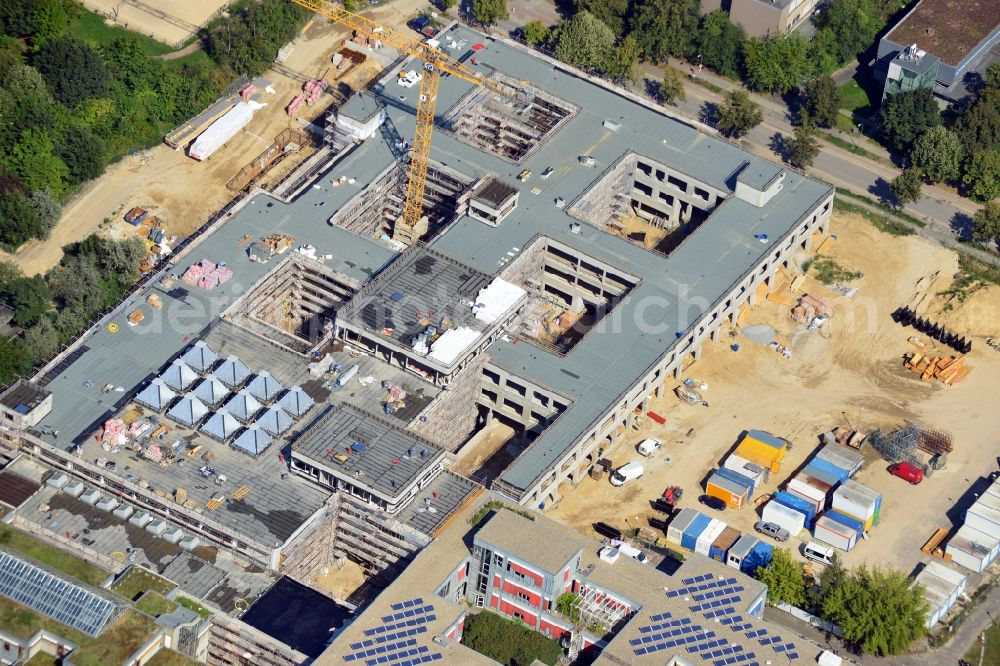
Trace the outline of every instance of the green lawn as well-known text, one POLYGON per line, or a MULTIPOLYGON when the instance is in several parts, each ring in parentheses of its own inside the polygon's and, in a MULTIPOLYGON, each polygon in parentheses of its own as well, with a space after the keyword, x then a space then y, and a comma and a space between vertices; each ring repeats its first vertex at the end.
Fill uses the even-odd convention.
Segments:
POLYGON ((177 587, 165 579, 139 567, 132 567, 127 574, 112 585, 111 590, 130 601, 134 600, 147 591, 154 591, 164 596, 177 587))
POLYGON ((5 524, 0 524, 0 543, 12 550, 17 551, 93 586, 99 586, 109 575, 106 571, 95 565, 67 552, 41 541, 26 533, 5 524))
MULTIPOLYGON (((78 645, 79 649, 71 655, 71 661, 77 666, 105 666, 109 664, 120 664, 135 651, 152 635, 156 628, 151 619, 130 609, 113 625, 109 627, 96 639, 0 596, 0 626, 21 638, 28 638, 40 629, 46 629, 78 645)), ((41 658, 40 663, 52 663, 41 658)))
MULTIPOLYGON (((1000 666, 1000 623, 996 623, 986 630, 986 636, 985 651, 982 663, 983 666, 1000 666)), ((964 659, 974 665, 980 663, 981 645, 977 639, 974 644, 965 655, 964 659)))
POLYGON ((145 666, 197 666, 199 662, 194 661, 179 653, 169 649, 161 648, 152 658, 145 662, 145 666))
POLYGON ((862 115, 869 115, 871 112, 871 102, 867 92, 853 79, 840 88, 842 95, 842 108, 852 113, 856 112, 862 115))
POLYGON ((167 599, 159 593, 152 591, 147 591, 139 600, 135 605, 136 609, 150 615, 155 618, 173 611, 177 608, 177 604, 167 599))
POLYGON ((186 597, 178 595, 174 599, 175 602, 186 608, 195 612, 205 619, 213 613, 196 602, 186 597))
POLYGON ((107 45, 119 37, 133 36, 138 39, 144 51, 150 55, 157 56, 172 52, 174 49, 168 45, 146 36, 119 26, 111 26, 106 24, 103 16, 85 9, 70 22, 67 33, 77 36, 86 41, 95 43, 102 46, 107 45))
POLYGON ((911 235, 916 233, 913 228, 903 223, 875 213, 869 210, 838 197, 834 201, 834 210, 847 213, 856 213, 873 224, 879 230, 892 235, 900 236, 911 235))

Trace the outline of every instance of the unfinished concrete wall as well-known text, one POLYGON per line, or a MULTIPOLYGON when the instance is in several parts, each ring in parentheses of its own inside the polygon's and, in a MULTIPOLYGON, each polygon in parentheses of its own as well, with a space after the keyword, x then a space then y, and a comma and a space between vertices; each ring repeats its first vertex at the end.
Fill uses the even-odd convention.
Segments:
POLYGON ((319 575, 324 567, 328 566, 334 561, 337 501, 332 495, 327 501, 323 515, 319 517, 290 544, 284 549, 281 567, 282 573, 301 581, 312 581, 319 575))
POLYGON ((476 405, 481 389, 483 376, 482 369, 489 360, 489 354, 483 353, 471 361, 463 370, 453 377, 448 386, 409 427, 410 430, 437 443, 447 451, 454 452, 466 441, 476 428, 478 412, 476 405))

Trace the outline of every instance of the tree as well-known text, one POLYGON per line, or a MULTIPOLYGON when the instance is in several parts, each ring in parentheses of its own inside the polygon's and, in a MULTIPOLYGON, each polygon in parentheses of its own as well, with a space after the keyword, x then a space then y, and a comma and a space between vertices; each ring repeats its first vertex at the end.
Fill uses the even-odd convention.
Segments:
POLYGON ((549 28, 536 19, 526 24, 523 28, 524 37, 526 41, 533 46, 537 46, 544 43, 549 36, 549 28))
POLYGON ((963 150, 962 145, 955 134, 942 126, 936 126, 929 129, 916 140, 910 156, 914 166, 922 171, 926 179, 932 183, 956 180, 959 176, 963 150))
POLYGON ((617 38, 625 33, 625 21, 631 7, 631 0, 575 0, 574 4, 575 10, 574 15, 584 11, 588 12, 611 29, 613 35, 617 38))
POLYGON ((918 201, 922 195, 922 190, 923 174, 918 168, 906 168, 891 182, 891 190, 901 205, 918 201))
POLYGON ((52 308, 52 294, 44 279, 40 276, 28 277, 21 276, 18 271, 17 276, 0 287, 0 299, 10 306, 15 310, 14 321, 17 325, 25 327, 33 325, 48 314, 52 308))
POLYGON ((582 11, 560 25, 555 29, 553 37, 556 57, 560 60, 574 66, 590 70, 602 69, 608 55, 614 47, 615 37, 610 28, 587 11, 582 11))
POLYGON ((661 82, 659 92, 664 103, 669 104, 674 104, 676 100, 686 101, 686 92, 684 83, 679 73, 675 69, 668 67, 661 82))
POLYGON ((36 68, 27 65, 19 62, 10 67, 4 75, 0 85, 16 97, 21 98, 32 96, 51 102, 51 96, 44 79, 36 68))
POLYGON ((644 0, 634 9, 630 21, 630 34, 635 37, 644 57, 658 63, 670 56, 682 56, 688 53, 698 25, 698 2, 691 0, 644 0))
POLYGON ((785 93, 799 86, 810 75, 812 67, 808 57, 808 41, 798 32, 790 34, 771 37, 753 37, 745 45, 744 58, 748 87, 757 91, 785 93))
POLYGON ((613 81, 619 83, 634 83, 638 78, 637 65, 639 56, 641 52, 636 40, 632 35, 628 35, 619 44, 614 47, 600 68, 613 81))
POLYGON ((300 6, 280 0, 262 0, 248 4, 246 8, 218 22, 208 35, 206 50, 212 59, 236 73, 245 73, 256 76, 270 67, 281 47, 294 38, 306 20, 308 12, 300 6))
POLYGON ((839 65, 848 62, 871 45, 880 29, 884 26, 886 17, 873 0, 832 0, 818 17, 817 28, 825 33, 822 37, 824 44, 839 65))
POLYGON ((988 150, 974 154, 967 164, 963 178, 963 182, 967 188, 971 197, 980 201, 989 201, 1000 197, 1000 150, 988 150))
POLYGON ((816 130, 809 118, 805 117, 794 129, 793 137, 788 146, 789 151, 788 162, 797 168, 803 169, 811 166, 820 151, 820 147, 816 138, 816 130))
POLYGON ((40 190, 33 193, 30 199, 31 203, 38 212, 41 219, 41 238, 48 238, 49 234, 59 220, 61 214, 62 208, 58 201, 47 190, 40 190))
POLYGON ((509 16, 506 0, 473 0, 472 5, 472 11, 474 16, 479 23, 485 26, 490 26, 495 24, 502 20, 506 20, 509 16))
POLYGON ((973 236, 977 239, 983 241, 995 241, 1000 240, 1000 201, 995 200, 989 202, 975 214, 973 224, 973 236))
POLYGON ((54 295, 61 303, 64 308, 77 309, 82 313, 90 314, 100 311, 104 300, 102 296, 102 276, 96 258, 89 256, 70 255, 64 256, 60 265, 52 269, 48 276, 48 283, 54 295))
POLYGON ((718 108, 716 117, 718 127, 727 137, 740 138, 763 121, 763 114, 760 106, 752 101, 747 91, 742 89, 736 89, 726 93, 723 102, 718 108))
POLYGON ((926 633, 927 604, 920 588, 913 580, 900 571, 863 566, 827 594, 822 606, 823 616, 841 626, 846 640, 856 645, 868 653, 882 656, 899 654, 908 648, 911 643, 926 633))
POLYGON ((32 18, 34 25, 34 32, 32 40, 36 46, 47 42, 62 35, 69 23, 69 15, 64 0, 35 0, 31 3, 35 6, 32 18))
POLYGON ((941 119, 937 104, 930 90, 925 87, 912 91, 902 92, 892 95, 883 103, 879 118, 880 131, 888 146, 897 151, 904 152, 908 150, 920 135, 932 127, 940 125, 941 119))
POLYGON ((18 192, 11 191, 0 194, 0 219, 3 223, 0 227, 0 242, 16 247, 32 238, 39 237, 43 229, 41 217, 28 198, 18 192))
POLYGON ((965 147, 966 154, 971 155, 988 150, 1000 150, 1000 91, 987 88, 981 95, 979 99, 964 111, 954 124, 953 129, 965 147))
POLYGON ((833 590, 837 588, 847 580, 849 573, 844 567, 840 555, 834 552, 831 562, 822 569, 817 584, 809 588, 809 596, 812 607, 817 610, 822 608, 823 603, 833 590))
POLYGON ((110 76, 108 70, 99 54, 89 45, 75 38, 69 37, 60 37, 41 46, 32 63, 39 71, 56 99, 71 108, 85 99, 107 96, 110 85, 110 76))
POLYGON ((701 18, 695 40, 698 54, 701 58, 701 63, 723 76, 738 77, 742 66, 742 52, 746 37, 742 27, 731 22, 727 13, 722 10, 716 10, 701 18))
POLYGON ((842 102, 842 93, 830 75, 825 75, 813 79, 806 84, 803 90, 804 98, 803 108, 807 110, 810 116, 818 126, 831 127, 835 126, 842 102))
POLYGON ((6 155, 0 155, 0 159, 6 169, 15 174, 31 191, 46 190, 53 192, 63 192, 68 174, 68 167, 58 156, 54 155, 54 144, 51 137, 42 129, 30 128, 21 134, 20 139, 6 155))
POLYGON ((556 605, 559 613, 571 621, 575 623, 579 621, 580 613, 578 603, 580 599, 579 595, 572 592, 565 592, 556 599, 556 605))
POLYGON ((767 566, 758 568, 755 572, 755 577, 767 586, 767 602, 773 605, 782 602, 800 607, 806 604, 805 582, 802 564, 793 560, 790 553, 787 549, 775 549, 771 561, 767 566))
POLYGON ((59 335, 50 319, 43 318, 25 331, 23 340, 25 351, 30 358, 33 366, 52 357, 59 350, 59 335))
POLYGON ((105 145, 101 139, 85 126, 78 126, 68 130, 63 140, 55 149, 55 153, 66 164, 68 171, 68 181, 73 185, 100 176, 103 172, 106 164, 105 159, 105 145))

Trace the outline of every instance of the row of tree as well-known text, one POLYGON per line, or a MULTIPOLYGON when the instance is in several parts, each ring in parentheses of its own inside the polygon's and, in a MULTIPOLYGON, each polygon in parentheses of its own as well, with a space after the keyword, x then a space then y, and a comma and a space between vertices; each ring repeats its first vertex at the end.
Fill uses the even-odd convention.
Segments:
POLYGON ((0 263, 0 301, 14 309, 14 323, 24 329, 24 333, 12 340, 0 336, 0 385, 4 385, 54 355, 59 348, 88 326, 96 316, 117 302, 131 287, 140 275, 138 265, 147 252, 145 244, 140 238, 132 237, 121 241, 101 238, 93 235, 81 242, 67 247, 60 263, 45 276, 26 277, 11 263, 0 263))
POLYGON ((755 576, 768 586, 768 603, 775 604, 782 602, 811 610, 822 618, 840 626, 846 641, 867 653, 881 656, 901 654, 916 640, 925 635, 928 605, 916 583, 904 573, 888 568, 862 566, 854 571, 846 571, 836 554, 832 563, 825 567, 814 584, 808 584, 802 563, 793 560, 787 549, 776 549, 770 564, 757 569, 755 576))

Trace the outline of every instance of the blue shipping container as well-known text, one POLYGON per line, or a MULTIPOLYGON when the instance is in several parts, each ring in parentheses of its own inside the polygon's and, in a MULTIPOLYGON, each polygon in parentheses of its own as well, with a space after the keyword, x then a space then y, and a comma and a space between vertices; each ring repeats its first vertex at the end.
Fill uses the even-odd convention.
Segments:
POLYGON ((859 536, 864 533, 864 524, 853 518, 840 513, 835 510, 831 510, 824 513, 827 518, 856 531, 859 536))
POLYGON ((759 567, 768 565, 771 561, 773 553, 773 545, 762 541, 758 541, 741 563, 740 568, 743 573, 751 574, 759 567))
POLYGON ((806 518, 806 527, 811 527, 816 515, 816 510, 814 504, 788 492, 780 491, 772 495, 772 499, 779 504, 797 511, 803 514, 806 518))
POLYGON ((733 482, 749 490, 748 496, 752 497, 754 493, 754 480, 736 471, 722 467, 714 470, 714 474, 733 482))
POLYGON ((681 546, 690 550, 694 550, 699 536, 712 521, 710 517, 700 513, 691 523, 682 535, 681 546))
POLYGON ((838 475, 832 474, 828 471, 814 465, 811 461, 801 472, 827 484, 834 489, 841 484, 841 482, 838 475))
POLYGON ((825 471, 837 479, 840 484, 846 481, 850 478, 850 471, 841 468, 826 460, 814 457, 809 464, 810 467, 814 467, 825 471))

